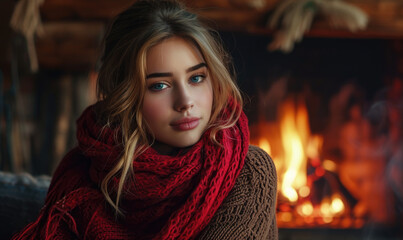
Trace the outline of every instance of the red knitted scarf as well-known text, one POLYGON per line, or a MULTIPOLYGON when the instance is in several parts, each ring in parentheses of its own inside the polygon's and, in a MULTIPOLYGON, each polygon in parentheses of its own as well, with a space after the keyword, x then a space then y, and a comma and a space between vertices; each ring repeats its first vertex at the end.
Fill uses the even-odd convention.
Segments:
MULTIPOLYGON (((218 146, 210 140, 210 130, 206 131, 198 142, 189 149, 181 152, 176 156, 159 155, 153 148, 149 148, 133 162, 134 175, 125 186, 120 207, 124 211, 125 215, 123 219, 114 218, 113 210, 106 203, 104 197, 97 188, 108 172, 114 167, 122 152, 121 146, 114 141, 118 130, 103 128, 98 124, 96 115, 93 107, 88 107, 77 122, 78 126, 77 134, 79 145, 78 151, 88 163, 72 174, 67 171, 65 162, 73 161, 75 154, 68 154, 61 164, 55 174, 46 202, 47 203, 38 220, 26 228, 16 239, 28 239, 35 238, 34 233, 38 231, 44 240, 55 236, 62 236, 65 231, 84 239, 95 237, 99 239, 194 239, 209 222, 234 185, 235 181, 241 170, 248 150, 249 138, 247 119, 243 112, 237 122, 233 127, 219 131, 216 135, 216 139, 223 147, 218 146), (68 182, 74 179, 80 179, 81 185, 72 189, 68 182), (87 171, 87 177, 80 176, 83 169, 87 171), (56 203, 48 206, 57 199, 56 203), (57 177, 58 173, 64 177, 57 177), (41 228, 46 230, 37 230, 41 228)), ((112 182, 112 189, 116 189, 119 179, 115 178, 112 182)), ((223 117, 227 117, 227 111, 223 111, 223 117)))

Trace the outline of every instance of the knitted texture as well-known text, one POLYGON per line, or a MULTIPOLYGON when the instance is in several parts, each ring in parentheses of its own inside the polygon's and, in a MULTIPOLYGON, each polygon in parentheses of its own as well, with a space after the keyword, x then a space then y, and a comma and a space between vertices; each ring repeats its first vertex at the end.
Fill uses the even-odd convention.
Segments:
POLYGON ((223 202, 213 218, 204 230, 199 234, 198 239, 203 240, 217 239, 224 240, 244 239, 253 240, 268 240, 266 239, 274 240, 278 239, 278 234, 275 211, 276 202, 277 182, 276 170, 273 162, 267 153, 255 146, 250 146, 249 151, 245 160, 245 164, 233 188, 228 196, 223 202))
MULTIPOLYGON (((231 190, 243 166, 248 149, 249 134, 246 116, 242 113, 236 124, 231 128, 217 132, 216 139, 223 147, 218 146, 209 139, 210 132, 206 131, 198 142, 188 150, 173 157, 158 154, 154 149, 149 148, 133 162, 134 176, 125 186, 121 207, 126 214, 124 218, 115 218, 114 214, 106 202, 98 187, 105 176, 114 166, 122 153, 121 144, 115 142, 115 136, 119 136, 119 129, 102 128, 97 122, 97 117, 92 106, 83 113, 78 122, 78 135, 79 146, 65 157, 55 173, 47 198, 45 206, 37 220, 28 226, 13 239, 69 239, 73 237, 83 239, 194 239, 210 221, 221 204, 231 190)), ((115 178, 111 185, 111 189, 116 189, 119 179, 115 178)), ((225 109, 222 116, 224 120, 228 115, 229 109, 225 109)))

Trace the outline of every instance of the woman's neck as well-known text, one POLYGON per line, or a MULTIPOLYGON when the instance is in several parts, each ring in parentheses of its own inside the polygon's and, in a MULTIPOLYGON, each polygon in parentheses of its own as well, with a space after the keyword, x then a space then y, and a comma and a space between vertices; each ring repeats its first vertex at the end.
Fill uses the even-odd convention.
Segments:
POLYGON ((171 146, 161 142, 155 141, 152 146, 152 148, 158 152, 158 153, 162 155, 175 156, 182 150, 182 148, 178 148, 174 147, 171 146))

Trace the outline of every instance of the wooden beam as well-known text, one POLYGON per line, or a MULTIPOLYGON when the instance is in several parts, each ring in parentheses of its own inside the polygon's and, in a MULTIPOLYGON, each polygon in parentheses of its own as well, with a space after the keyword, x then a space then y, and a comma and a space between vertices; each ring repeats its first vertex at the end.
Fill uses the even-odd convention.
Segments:
POLYGON ((69 22, 44 23, 44 30, 45 34, 37 38, 36 46, 38 54, 38 59, 40 68, 44 68, 68 70, 86 70, 94 68, 100 49, 100 44, 104 30, 104 24, 101 22, 89 22, 85 23, 69 22))
POLYGON ((135 0, 67 0, 46 0, 40 9, 42 17, 44 21, 72 21, 76 20, 84 21, 103 20, 107 20, 112 18, 120 12, 130 6, 135 0))
MULTIPOLYGON (((45 21, 78 20, 106 20, 110 19, 132 4, 137 0, 67 0, 69 1, 61 0, 46 0, 41 7, 41 12, 42 16, 45 21)), ((203 0, 199 1, 189 0, 183 0, 184 4, 190 8, 200 12, 219 11, 223 12, 237 10, 247 10, 255 9, 255 11, 264 12, 271 8, 276 4, 278 0, 203 0), (261 8, 253 8, 252 1, 265 2, 261 8)))
MULTIPOLYGON (((199 1, 185 0, 185 4, 197 11, 201 17, 214 27, 220 30, 255 32, 271 33, 272 31, 265 28, 264 18, 269 10, 272 9, 279 0, 267 0, 264 8, 259 9, 247 8, 246 4, 253 0, 209 0, 199 1)), ((369 15, 370 22, 367 30, 354 33, 350 33, 346 31, 334 30, 330 26, 320 22, 314 24, 313 29, 308 35, 329 37, 336 36, 350 36, 368 38, 368 37, 389 38, 403 38, 403 1, 399 0, 344 0, 360 8, 369 15)), ((107 21, 132 4, 136 0, 71 0, 67 1, 63 0, 46 0, 41 9, 41 13, 45 22, 60 21, 107 21)))
MULTIPOLYGON (((318 21, 313 24, 311 29, 304 35, 305 37, 328 38, 340 38, 363 39, 403 39, 403 27, 400 22, 396 22, 396 24, 392 24, 382 25, 379 23, 374 24, 373 22, 370 22, 366 30, 360 30, 353 32, 346 30, 333 28, 329 23, 322 21, 318 21)), ((276 31, 261 27, 252 26, 249 28, 245 29, 245 32, 252 34, 272 36, 276 31)))
POLYGON ((213 10, 201 12, 199 14, 201 19, 208 25, 215 29, 229 31, 237 31, 246 32, 248 29, 262 25, 263 17, 261 14, 256 14, 256 11, 250 10, 235 10, 231 11, 213 10))
POLYGON ((15 2, 11 1, 12 0, 9 0, 5 1, 0 1, 0 36, 1 34, 0 41, 0 70, 5 71, 3 70, 10 67, 9 65, 12 43, 13 32, 9 25, 11 15, 15 5, 15 2))
MULTIPOLYGON (((41 12, 44 23, 45 35, 38 37, 36 44, 38 55, 39 64, 41 68, 57 69, 71 71, 87 71, 95 66, 100 49, 100 43, 104 30, 105 22, 109 20, 124 9, 131 5, 136 0, 46 0, 41 8, 41 12)), ((371 18, 367 29, 353 33, 345 30, 336 30, 325 21, 318 19, 305 37, 350 38, 372 38, 403 39, 403 1, 399 0, 345 0, 366 12, 371 18)), ((202 18, 215 29, 230 31, 239 31, 254 34, 272 35, 274 31, 265 27, 267 11, 271 9, 278 0, 267 0, 265 8, 259 9, 240 7, 250 0, 207 0, 201 1, 185 0, 187 5, 195 9, 202 18)))

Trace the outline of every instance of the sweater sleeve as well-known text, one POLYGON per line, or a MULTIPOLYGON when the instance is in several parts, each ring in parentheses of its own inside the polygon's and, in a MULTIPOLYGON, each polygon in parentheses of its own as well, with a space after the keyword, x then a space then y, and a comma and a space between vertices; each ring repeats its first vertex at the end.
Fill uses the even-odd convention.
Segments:
POLYGON ((278 235, 275 212, 277 188, 277 179, 276 170, 273 161, 266 152, 255 146, 250 146, 249 151, 245 160, 245 164, 233 188, 216 213, 210 222, 197 238, 201 240, 206 239, 219 239, 223 240, 228 239, 254 239, 258 240, 263 239, 278 240, 278 235))

